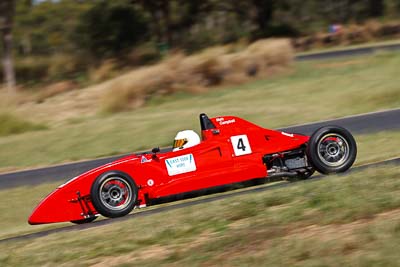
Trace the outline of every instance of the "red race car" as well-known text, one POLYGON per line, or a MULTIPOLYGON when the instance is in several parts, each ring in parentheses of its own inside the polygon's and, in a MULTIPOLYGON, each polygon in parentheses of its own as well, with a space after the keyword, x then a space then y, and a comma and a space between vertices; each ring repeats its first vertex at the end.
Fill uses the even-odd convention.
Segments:
POLYGON ((69 221, 76 223, 91 222, 100 215, 113 218, 123 216, 131 212, 134 208, 152 205, 175 199, 186 194, 262 178, 296 178, 305 179, 312 175, 315 170, 324 174, 343 172, 349 169, 355 161, 357 150, 356 143, 353 137, 346 129, 335 126, 326 126, 319 129, 309 136, 265 129, 240 118, 231 116, 223 116, 209 119, 206 114, 200 114, 201 138, 193 131, 187 130, 178 133, 175 138, 173 147, 165 151, 155 148, 150 152, 131 155, 89 171, 72 179, 60 186, 42 201, 35 209, 29 219, 29 224, 38 224, 69 221))

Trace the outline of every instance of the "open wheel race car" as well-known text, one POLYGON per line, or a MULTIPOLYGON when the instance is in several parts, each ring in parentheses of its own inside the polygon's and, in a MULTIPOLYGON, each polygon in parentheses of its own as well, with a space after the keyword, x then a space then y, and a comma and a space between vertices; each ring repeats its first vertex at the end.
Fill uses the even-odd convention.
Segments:
POLYGON ((343 172, 349 169, 355 161, 357 150, 356 143, 353 137, 346 129, 335 126, 326 126, 317 130, 310 136, 265 129, 238 117, 224 116, 209 119, 205 114, 200 114, 201 138, 193 131, 189 130, 178 132, 173 147, 162 151, 156 147, 150 152, 131 155, 94 169, 72 179, 60 186, 43 200, 35 209, 29 219, 29 224, 38 224, 69 221, 76 223, 91 222, 100 215, 113 218, 127 215, 136 207, 143 207, 177 199, 186 194, 257 179, 274 178, 295 178, 306 179, 312 175, 315 170, 323 174, 343 172))

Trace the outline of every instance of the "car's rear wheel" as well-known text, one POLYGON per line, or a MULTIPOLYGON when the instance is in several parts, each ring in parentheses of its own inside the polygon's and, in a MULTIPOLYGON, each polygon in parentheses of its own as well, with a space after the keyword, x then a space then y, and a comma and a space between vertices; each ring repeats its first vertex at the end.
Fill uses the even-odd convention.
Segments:
POLYGON ((325 174, 343 172, 349 169, 355 161, 357 150, 356 142, 350 132, 343 128, 335 126, 327 126, 319 129, 311 136, 309 142, 308 141, 307 155, 314 168, 319 172, 325 174))
POLYGON ((136 185, 130 176, 122 172, 116 171, 107 172, 99 176, 92 185, 91 192, 91 197, 93 205, 100 214, 104 216, 114 218, 123 216, 131 212, 135 205, 137 200, 138 190, 136 185))

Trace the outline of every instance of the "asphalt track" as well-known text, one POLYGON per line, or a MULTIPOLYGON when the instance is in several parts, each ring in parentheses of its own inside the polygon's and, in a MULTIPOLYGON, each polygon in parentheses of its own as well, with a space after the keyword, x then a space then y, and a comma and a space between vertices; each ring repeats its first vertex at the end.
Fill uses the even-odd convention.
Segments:
MULTIPOLYGON (((271 190, 291 186, 296 184, 316 181, 336 176, 315 175, 311 179, 294 182, 275 183, 269 186, 258 186, 242 191, 232 191, 227 193, 214 195, 204 198, 196 199, 184 202, 176 202, 176 204, 165 206, 161 206, 157 208, 132 213, 123 217, 111 219, 102 220, 80 225, 73 225, 27 234, 1 239, 0 243, 23 240, 42 237, 55 233, 76 231, 88 229, 123 221, 138 217, 148 216, 177 209, 211 202, 236 196, 271 190)), ((400 165, 400 158, 397 158, 389 160, 354 167, 345 173, 340 175, 347 175, 352 172, 375 167, 387 165, 400 165)))
MULTIPOLYGON (((126 155, 119 155, 111 157, 92 160, 65 164, 61 165, 31 170, 2 174, 0 176, 0 189, 5 189, 24 185, 26 186, 52 182, 64 182, 71 178, 91 169, 113 161, 126 155)), ((395 109, 386 111, 364 114, 325 121, 318 122, 302 125, 293 126, 279 129, 280 130, 288 132, 307 134, 308 135, 317 129, 325 125, 336 125, 344 127, 357 134, 362 133, 370 133, 387 130, 400 130, 400 109, 395 109)))
POLYGON ((360 56, 366 55, 381 51, 393 51, 400 50, 400 44, 384 44, 382 45, 373 46, 367 47, 363 47, 355 48, 340 50, 329 51, 316 53, 302 55, 298 55, 294 58, 298 61, 313 60, 331 59, 339 57, 360 56))

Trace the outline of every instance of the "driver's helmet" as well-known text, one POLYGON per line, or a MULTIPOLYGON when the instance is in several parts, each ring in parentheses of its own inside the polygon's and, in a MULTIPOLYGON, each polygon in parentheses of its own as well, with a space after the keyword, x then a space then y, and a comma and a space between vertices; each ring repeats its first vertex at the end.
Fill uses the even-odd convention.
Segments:
POLYGON ((192 130, 185 130, 177 133, 177 135, 175 137, 173 147, 173 151, 177 151, 182 149, 186 149, 187 148, 192 147, 200 143, 200 138, 198 134, 192 130))

